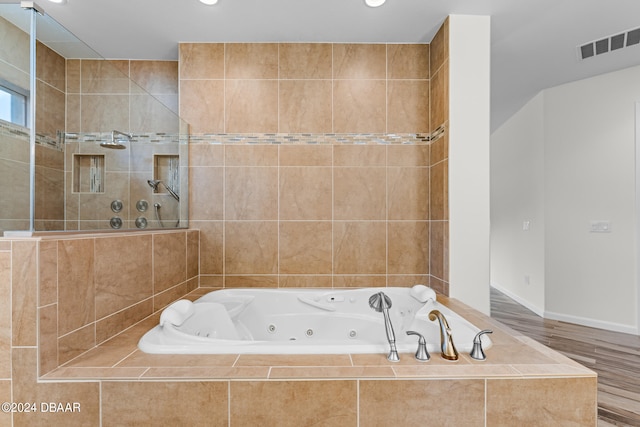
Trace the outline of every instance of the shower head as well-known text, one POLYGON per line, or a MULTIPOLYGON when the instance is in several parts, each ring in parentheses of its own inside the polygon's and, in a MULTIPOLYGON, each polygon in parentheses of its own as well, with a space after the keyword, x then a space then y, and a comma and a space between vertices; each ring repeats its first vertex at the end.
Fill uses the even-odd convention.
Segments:
POLYGON ((104 141, 100 143, 101 147, 113 149, 124 149, 127 147, 122 143, 131 141, 132 135, 128 134, 115 130, 111 131, 111 137, 110 141, 104 141), (116 135, 120 135, 117 137, 116 139, 116 135))
POLYGON ((173 190, 163 182, 160 180, 147 180, 148 185, 155 191, 158 191, 158 188, 160 184, 162 184, 172 197, 178 201, 179 202, 180 200, 179 195, 173 190))

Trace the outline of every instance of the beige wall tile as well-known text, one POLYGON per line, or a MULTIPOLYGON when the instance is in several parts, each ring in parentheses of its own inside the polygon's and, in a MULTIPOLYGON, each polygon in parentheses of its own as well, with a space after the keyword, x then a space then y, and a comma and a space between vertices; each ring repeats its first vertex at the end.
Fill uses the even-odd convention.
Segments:
POLYGON ((187 247, 186 234, 182 232, 177 233, 159 234, 153 234, 153 294, 158 293, 183 282, 187 280, 187 266, 186 253, 187 247))
POLYGON ((227 79, 225 83, 225 131, 232 133, 253 133, 257 132, 270 133, 278 131, 278 80, 231 80, 227 79))
POLYGON ((386 45, 382 44, 333 44, 333 62, 334 66, 333 75, 333 79, 384 79, 387 77, 386 72, 386 45))
POLYGON ((38 309, 39 317, 39 331, 38 354, 40 365, 40 376, 58 367, 58 314, 57 312, 58 308, 56 304, 52 304, 38 309))
POLYGON ((339 220, 386 220, 386 168, 361 167, 363 168, 334 168, 334 219, 339 220))
POLYGON ((278 146, 274 145, 225 145, 225 166, 278 166, 278 146))
POLYGON ((114 382, 104 381, 101 389, 102 399, 102 424, 106 426, 115 425, 191 425, 228 426, 228 382, 224 381, 189 382, 114 382))
POLYGON ((195 278, 197 281, 197 277, 199 274, 199 260, 200 236, 200 232, 197 230, 189 230, 186 232, 187 244, 187 278, 190 279, 195 278))
POLYGON ((430 199, 430 219, 435 220, 443 220, 448 219, 448 161, 446 160, 436 164, 430 168, 430 180, 431 184, 430 199))
POLYGON ((382 80, 335 80, 333 90, 333 131, 337 133, 351 133, 355 132, 380 133, 386 132, 386 82, 382 80))
POLYGON ((129 95, 90 95, 81 95, 82 114, 81 115, 81 132, 109 132, 114 129, 121 129, 125 131, 129 129, 129 95))
POLYGON ((449 115, 448 106, 449 88, 449 64, 448 59, 439 70, 435 73, 430 81, 431 87, 431 92, 430 101, 431 105, 430 110, 430 122, 431 130, 433 131, 443 124, 448 121, 449 115))
POLYGON ((221 221, 190 221, 190 226, 200 231, 200 274, 223 274, 224 243, 224 223, 221 221))
POLYGON ((100 344, 142 320, 154 312, 152 299, 147 299, 139 303, 129 307, 112 315, 103 318, 97 321, 95 325, 95 334, 96 344, 100 344))
POLYGON ((430 194, 429 189, 429 168, 411 168, 391 167, 387 169, 388 220, 425 220, 429 219, 430 194))
POLYGON ((225 274, 276 274, 278 270, 278 224, 274 221, 227 221, 225 225, 225 274))
POLYGON ((332 287, 332 282, 333 280, 331 275, 293 275, 279 274, 279 280, 278 287, 283 288, 289 287, 294 288, 304 287, 307 288, 328 288, 332 287))
POLYGON ((277 288, 279 285, 279 279, 278 275, 236 275, 226 274, 224 277, 224 288, 277 288))
POLYGON ((387 147, 387 162, 388 166, 425 167, 430 165, 430 145, 391 145, 387 147))
POLYGON ((95 240, 96 259, 95 268, 96 285, 95 289, 96 319, 107 316, 131 305, 136 304, 152 295, 152 240, 151 235, 129 236, 101 238, 95 240))
POLYGON ((430 221, 430 271, 433 276, 444 281, 448 281, 448 228, 449 226, 448 221, 430 221))
POLYGON ((190 124, 190 131, 194 133, 214 133, 225 132, 225 99, 224 80, 181 80, 180 85, 180 117, 190 124))
POLYGON ((334 259, 334 274, 386 274, 386 222, 353 222, 334 221, 333 241, 334 259))
POLYGON ((324 43, 281 43, 279 46, 279 79, 332 79, 332 44, 324 43))
POLYGON ((429 274, 429 225, 427 221, 416 222, 412 221, 401 222, 388 222, 388 274, 429 274))
POLYGON ((565 378, 561 379, 487 379, 487 425, 496 426, 531 425, 596 426, 596 409, 597 405, 595 389, 596 378, 565 378))
POLYGON ((81 60, 77 59, 66 59, 66 89, 67 95, 71 93, 75 94, 79 94, 81 91, 80 78, 81 80, 81 60))
POLYGON ((179 67, 180 79, 224 79, 224 44, 220 43, 179 43, 179 67))
POLYGON ((287 167, 280 168, 279 185, 279 220, 332 220, 332 169, 328 167, 287 167))
POLYGON ((204 143, 200 144, 196 143, 189 143, 189 167, 203 166, 207 167, 216 166, 224 166, 224 146, 220 144, 212 144, 204 143))
POLYGON ((357 424, 357 392, 356 381, 308 381, 288 382, 284 381, 230 382, 230 419, 231 425, 245 426, 251 425, 270 426, 300 426, 305 425, 342 426, 351 426, 357 424))
POLYGON ((97 343, 95 333, 95 324, 91 323, 68 334, 61 336, 58 340, 58 363, 63 364, 78 356, 94 347, 97 343))
POLYGON ((38 305, 42 306, 57 302, 58 284, 58 264, 57 241, 41 241, 39 244, 39 300, 38 305))
POLYGON ((333 145, 334 166, 386 166, 386 147, 381 145, 333 145))
POLYGON ((134 133, 137 132, 145 133, 150 131, 160 133, 178 133, 180 128, 180 122, 177 95, 165 95, 133 94, 129 96, 130 104, 130 123, 129 130, 134 133))
POLYGON ((330 221, 322 222, 305 221, 301 222, 280 222, 279 237, 279 259, 280 267, 279 272, 285 274, 330 274, 332 270, 332 225, 330 221))
MULTIPOLYGON (((12 388, 12 384, 11 380, 0 380, 0 398, 4 402, 12 402, 12 396, 11 392, 12 388)), ((13 425, 12 422, 12 412, 0 412, 0 424, 2 425, 9 426, 13 425)))
POLYGON ((95 320, 94 249, 94 239, 81 239, 79 240, 61 240, 58 244, 58 333, 63 335, 81 327, 95 320))
POLYGON ((276 220, 278 213, 278 173, 277 168, 265 167, 235 167, 226 169, 225 184, 225 219, 230 220, 276 220))
POLYGON ((14 346, 31 346, 36 345, 37 341, 36 333, 37 317, 36 307, 37 303, 37 246, 35 241, 13 241, 12 246, 11 269, 11 280, 12 342, 14 346))
MULTIPOLYGON (((160 293, 156 293, 153 298, 153 311, 161 310, 170 304, 186 295, 189 291, 189 287, 187 282, 184 282, 165 291, 160 293)), ((192 287, 195 289, 195 286, 192 287)))
POLYGON ((274 43, 227 43, 225 46, 225 77, 228 79, 278 79, 278 44, 274 43))
POLYGON ((431 76, 440 69, 444 62, 448 60, 449 54, 449 31, 448 24, 449 26, 448 18, 446 18, 431 42, 430 47, 430 64, 431 76))
POLYGON ((387 286, 387 279, 386 275, 333 275, 333 287, 338 288, 351 288, 374 287, 383 287, 387 286))
POLYGON ((279 123, 278 131, 284 133, 300 133, 304 132, 319 133, 332 133, 332 84, 330 80, 284 80, 279 83, 278 101, 279 123))
POLYGON ((130 63, 130 79, 134 82, 142 89, 146 92, 154 95, 169 94, 178 94, 178 61, 167 61, 145 60, 140 61, 132 60, 130 63))
POLYGON ((13 420, 15 426, 51 426, 63 424, 68 425, 82 425, 91 426, 100 425, 100 386, 99 382, 49 383, 45 382, 39 383, 36 378, 37 348, 14 348, 13 353, 12 373, 13 393, 11 401, 18 402, 36 402, 38 411, 27 413, 15 413, 13 420), (42 411, 40 405, 44 402, 77 403, 81 406, 79 411, 68 413, 42 411))
POLYGON ((279 166, 332 166, 332 153, 333 147, 330 145, 283 145, 279 147, 279 166))
POLYGON ((484 426, 484 379, 471 379, 469 380, 434 380, 430 381, 410 380, 383 381, 369 380, 361 380, 359 390, 359 413, 361 425, 389 426, 394 425, 421 425, 426 422, 430 425, 445 425, 484 426), (433 405, 425 404, 425 402, 438 402, 433 405), (415 408, 422 408, 418 412, 415 408))
POLYGON ((12 318, 12 305, 6 302, 11 301, 11 252, 3 250, 0 254, 0 301, 4 301, 3 308, 0 312, 0 378, 9 378, 11 374, 11 356, 12 334, 12 328, 11 324, 12 318))
POLYGON ((432 165, 437 163, 447 158, 448 156, 448 130, 446 128, 444 133, 441 137, 434 141, 429 145, 430 149, 430 159, 432 165))
POLYGON ((389 79, 429 79, 429 68, 430 44, 387 44, 387 71, 389 79))
POLYGON ((83 93, 110 93, 114 94, 118 93, 125 94, 129 92, 129 84, 128 61, 122 60, 89 60, 85 59, 81 61, 81 88, 83 93))
POLYGON ((430 131, 429 122, 429 80, 391 80, 387 82, 387 132, 394 133, 426 133, 430 131))

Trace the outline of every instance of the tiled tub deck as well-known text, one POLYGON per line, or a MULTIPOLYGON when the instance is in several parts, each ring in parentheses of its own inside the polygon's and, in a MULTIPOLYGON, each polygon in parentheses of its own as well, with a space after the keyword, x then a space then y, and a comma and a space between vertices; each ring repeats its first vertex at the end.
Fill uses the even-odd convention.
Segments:
MULTIPOLYGON (((533 425, 596 426, 596 374, 553 350, 547 348, 457 301, 438 295, 438 299, 479 327, 492 329, 494 345, 486 351, 487 361, 478 362, 464 354, 455 362, 446 361, 434 352, 429 362, 417 362, 411 354, 402 354, 400 363, 387 362, 385 354, 324 355, 150 355, 137 350, 137 340, 158 322, 158 313, 108 341, 40 378, 39 382, 100 382, 99 414, 103 426, 141 424, 246 426, 251 425, 284 425, 365 426, 418 425, 428 421, 430 425, 463 425, 468 426, 533 425)), ((212 289, 200 288, 188 294, 188 298, 195 299, 212 289)))

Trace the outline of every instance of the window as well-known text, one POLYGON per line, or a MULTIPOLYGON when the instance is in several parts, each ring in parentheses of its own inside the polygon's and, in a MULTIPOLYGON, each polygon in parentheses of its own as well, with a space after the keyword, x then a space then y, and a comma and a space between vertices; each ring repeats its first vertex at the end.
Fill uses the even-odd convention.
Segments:
POLYGON ((27 127, 28 92, 16 86, 4 81, 0 80, 0 119, 12 123, 22 126, 27 127))

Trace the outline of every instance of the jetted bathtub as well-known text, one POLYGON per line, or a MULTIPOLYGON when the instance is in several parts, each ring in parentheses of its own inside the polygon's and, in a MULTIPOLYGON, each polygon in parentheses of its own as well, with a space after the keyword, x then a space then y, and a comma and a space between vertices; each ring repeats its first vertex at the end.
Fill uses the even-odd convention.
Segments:
MULTIPOLYGON (((480 330, 459 315, 437 302, 435 292, 421 284, 410 288, 314 289, 302 288, 274 289, 227 289, 210 292, 195 301, 179 300, 169 306, 161 313, 160 322, 140 339, 138 346, 143 352, 161 354, 336 354, 363 353, 388 353, 389 345, 386 335, 383 313, 369 307, 369 297, 382 291, 393 301, 389 314, 395 333, 397 350, 402 353, 415 353, 419 337, 406 335, 406 331, 417 331, 426 338, 428 352, 440 353, 440 331, 438 321, 430 321, 428 315, 431 310, 439 310, 446 318, 451 329, 454 343, 459 352, 471 352, 474 337, 480 330)), ((491 345, 491 340, 485 335, 482 339, 484 349, 491 345)))

